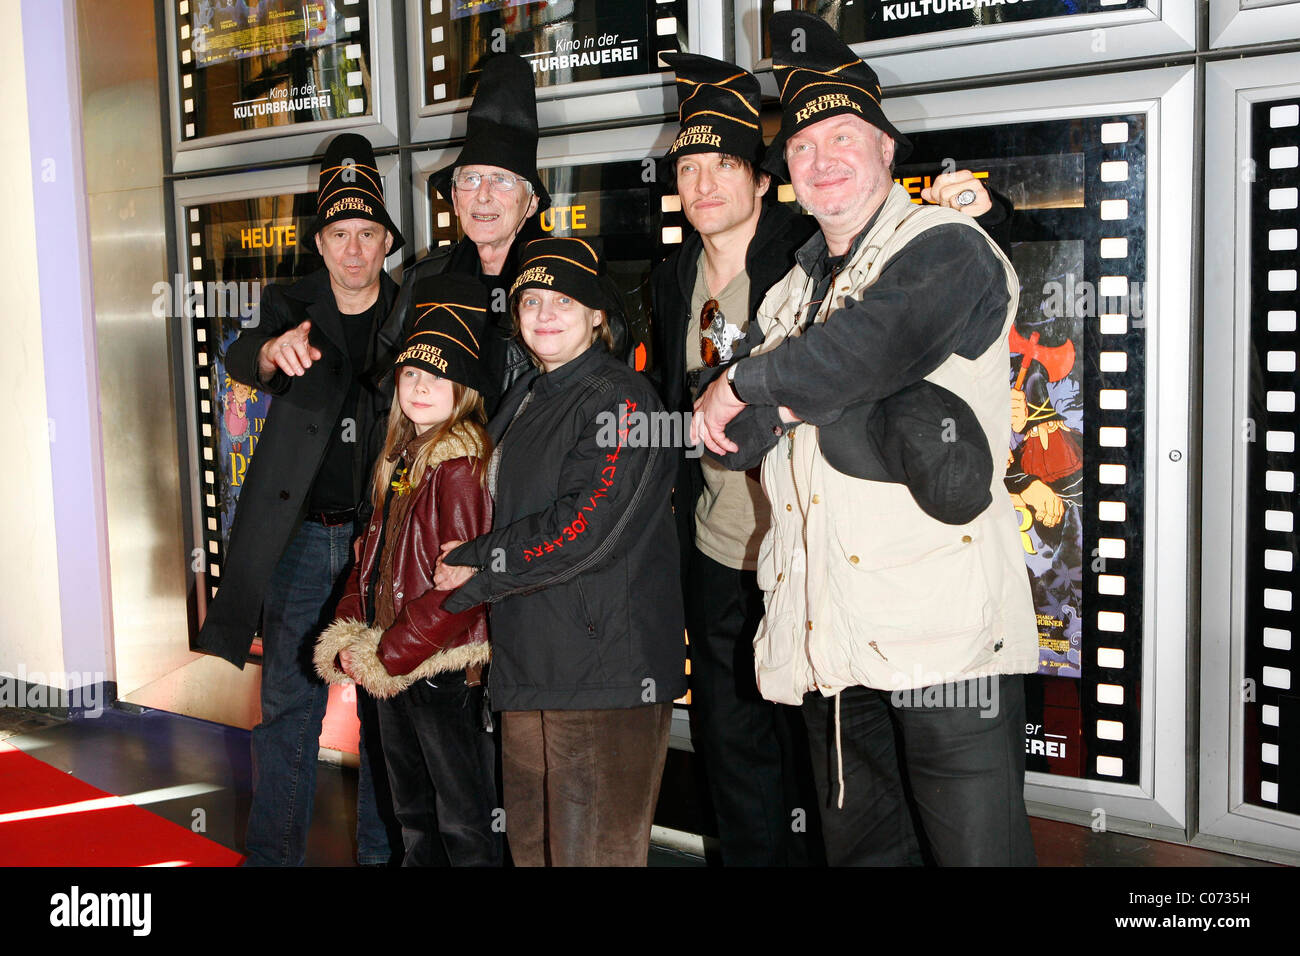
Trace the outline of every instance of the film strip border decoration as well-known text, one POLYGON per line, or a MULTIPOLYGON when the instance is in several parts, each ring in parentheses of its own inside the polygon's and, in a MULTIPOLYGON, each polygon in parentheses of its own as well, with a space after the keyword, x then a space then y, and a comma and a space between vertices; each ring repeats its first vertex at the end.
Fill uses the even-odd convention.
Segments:
POLYGON ((1089 760, 1084 777, 1137 783, 1140 769, 1140 709, 1143 660, 1145 483, 1146 339, 1149 299, 1146 294, 1147 146, 1144 115, 1089 119, 1086 124, 1100 150, 1089 150, 1084 180, 1086 207, 1101 222, 1101 240, 1085 249, 1085 274, 1096 277, 1097 315, 1084 327, 1085 462, 1089 463, 1084 476, 1083 656, 1081 661, 1083 740, 1089 760))
MULTIPOLYGON (((235 110, 235 120, 241 119, 238 109, 242 107, 249 110, 247 117, 280 113, 287 115, 307 110, 320 112, 319 95, 291 97, 288 89, 276 100, 283 100, 284 108, 277 102, 271 102, 270 93, 276 87, 268 87, 265 97, 230 103, 215 102, 202 83, 197 82, 200 68, 193 51, 198 19, 205 5, 201 0, 177 0, 175 22, 179 57, 175 66, 180 87, 180 138, 183 143, 211 135, 203 121, 209 109, 229 107, 235 110), (286 108, 296 103, 301 106, 296 110, 286 108)), ((368 0, 334 0, 333 5, 320 5, 327 14, 329 6, 339 6, 342 11, 343 48, 342 57, 344 61, 343 82, 329 87, 330 100, 342 103, 342 109, 333 108, 332 115, 314 115, 312 119, 326 120, 340 117, 367 115, 370 111, 370 13, 368 0)))
POLYGON ((452 204, 443 198, 430 179, 425 181, 425 188, 430 206, 430 222, 431 228, 428 246, 430 251, 440 247, 451 245, 459 239, 459 233, 456 215, 452 204))
MULTIPOLYGON (((1143 666, 1147 286, 1147 140, 1144 114, 1057 119, 1030 123, 923 131, 910 134, 916 151, 894 175, 917 187, 925 176, 908 177, 903 168, 937 172, 951 161, 957 169, 987 161, 993 188, 1029 190, 1009 230, 1012 245, 1061 244, 1060 254, 1077 241, 1082 248, 1079 266, 1068 265, 1069 255, 1047 273, 1021 274, 1021 321, 1027 318, 1026 303, 1041 302, 1039 319, 1075 315, 1080 321, 1076 366, 1081 372, 1077 401, 1082 403, 1081 470, 1069 484, 1082 487, 1078 560, 1067 553, 1064 516, 1057 525, 1060 544, 1042 537, 1038 562, 1052 565, 1037 577, 1036 600, 1056 601, 1061 617, 1045 624, 1057 643, 1079 640, 1078 679, 1044 674, 1028 677, 1026 698, 1041 708, 1040 738, 1026 732, 1026 750, 1031 770, 1127 783, 1137 783, 1141 768, 1141 685, 1143 666), (1060 198, 1051 190, 1051 169, 1029 170, 1023 183, 997 182, 997 164, 1027 164, 1078 155, 1082 201, 1061 203, 1076 181, 1059 181, 1060 198), (1060 595, 1063 574, 1079 582, 1076 600, 1063 600, 1060 595), (1067 753, 1069 738, 1077 732, 1081 761, 1067 753), (1078 709, 1078 727, 1061 715, 1078 709), (1063 280, 1035 288, 1040 280, 1063 280)), ((1059 487, 1062 499, 1072 489, 1059 487)))
POLYGON ((1251 153, 1254 176, 1250 192, 1248 403, 1243 438, 1247 442, 1244 671, 1242 741, 1244 799, 1248 803, 1300 814, 1300 695, 1295 682, 1300 673, 1300 656, 1294 639, 1297 553, 1296 437, 1300 422, 1297 412, 1297 312, 1300 302, 1297 292, 1297 235, 1300 224, 1300 100, 1290 99, 1254 104, 1251 116, 1251 153))
MULTIPOLYGON (((467 45, 484 53, 510 49, 509 33, 519 18, 519 12, 510 10, 514 3, 490 3, 494 8, 472 13, 465 8, 473 6, 464 0, 422 0, 420 33, 424 58, 423 102, 431 108, 469 95, 460 88, 461 74, 470 65, 460 63, 461 50, 467 45), (480 19, 497 13, 500 18, 480 19), (470 37, 460 34, 462 28, 470 37)), ((679 51, 689 26, 689 9, 686 0, 639 0, 644 5, 649 27, 646 41, 653 53, 656 66, 662 71, 668 68, 661 55, 679 51)), ((571 41, 565 34, 567 22, 544 26, 547 43, 571 41)), ((574 17, 606 0, 578 0, 569 6, 574 17)), ((519 51, 528 59, 560 53, 559 48, 537 52, 519 51)), ((548 72, 540 64, 533 64, 539 73, 548 72)), ((638 0, 620 0, 630 7, 638 0)), ((539 83, 539 93, 550 84, 539 83)))
POLYGON ((193 369, 197 414, 199 496, 200 530, 194 546, 202 551, 204 561, 191 561, 193 572, 206 571, 207 599, 214 597, 219 585, 224 559, 224 551, 220 525, 218 470, 222 466, 216 459, 218 439, 213 424, 217 416, 212 401, 213 350, 220 345, 210 339, 205 304, 202 300, 206 293, 205 284, 217 279, 207 259, 204 238, 207 224, 202 206, 186 208, 183 222, 189 238, 187 245, 189 251, 187 288, 200 300, 193 307, 191 322, 194 363, 193 369))
POLYGON ((660 230, 660 241, 662 245, 667 246, 679 245, 685 237, 685 233, 689 226, 682 210, 681 201, 676 192, 662 194, 659 198, 661 214, 663 218, 663 224, 660 230))
POLYGON ((237 335, 258 322, 256 309, 264 286, 272 282, 290 283, 320 267, 321 260, 302 245, 299 238, 309 225, 315 210, 315 193, 303 192, 210 201, 184 207, 180 221, 186 253, 184 285, 175 291, 171 314, 186 321, 193 355, 194 417, 198 519, 191 571, 206 572, 205 600, 215 596, 225 564, 225 541, 238 506, 239 494, 273 398, 260 388, 246 386, 230 377, 225 365, 225 351, 237 335))

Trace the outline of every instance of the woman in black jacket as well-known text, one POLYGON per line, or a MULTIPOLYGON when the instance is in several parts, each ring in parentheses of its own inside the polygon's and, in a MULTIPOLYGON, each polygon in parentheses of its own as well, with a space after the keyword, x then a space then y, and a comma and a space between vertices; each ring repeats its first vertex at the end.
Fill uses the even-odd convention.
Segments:
POLYGON ((489 688, 493 707, 503 712, 503 774, 508 841, 518 865, 644 865, 666 751, 673 700, 686 690, 683 612, 678 577, 678 550, 670 502, 676 459, 660 402, 650 382, 611 355, 610 313, 622 314, 617 294, 593 248, 578 238, 547 238, 528 244, 512 291, 517 327, 539 370, 508 391, 489 429, 497 449, 489 465, 489 487, 495 499, 494 530, 463 545, 444 544, 438 587, 460 587, 443 605, 453 611, 489 602, 493 656, 489 688))

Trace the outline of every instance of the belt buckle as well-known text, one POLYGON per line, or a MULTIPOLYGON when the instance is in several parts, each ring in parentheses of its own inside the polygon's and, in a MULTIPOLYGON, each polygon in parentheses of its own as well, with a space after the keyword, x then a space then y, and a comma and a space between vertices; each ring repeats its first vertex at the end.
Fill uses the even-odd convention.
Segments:
POLYGON ((329 527, 340 527, 353 521, 355 517, 355 509, 335 512, 322 511, 317 513, 315 517, 322 526, 329 527))

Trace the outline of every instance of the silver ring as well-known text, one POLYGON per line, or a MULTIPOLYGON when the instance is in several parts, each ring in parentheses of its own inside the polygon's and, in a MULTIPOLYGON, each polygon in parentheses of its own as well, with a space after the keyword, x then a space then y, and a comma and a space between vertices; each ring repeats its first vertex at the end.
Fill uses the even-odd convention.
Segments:
POLYGON ((962 207, 967 206, 975 202, 977 195, 975 190, 968 188, 959 193, 956 198, 957 205, 962 207))

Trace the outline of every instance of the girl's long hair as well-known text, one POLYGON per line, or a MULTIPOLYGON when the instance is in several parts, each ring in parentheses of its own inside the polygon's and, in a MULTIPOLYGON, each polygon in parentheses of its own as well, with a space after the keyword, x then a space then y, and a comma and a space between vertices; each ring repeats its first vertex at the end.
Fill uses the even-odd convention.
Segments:
POLYGON ((480 481, 484 478, 487 458, 491 451, 491 441, 485 429, 486 417, 483 399, 479 392, 458 382, 453 382, 453 410, 451 416, 440 425, 430 429, 422 436, 417 437, 414 425, 403 412, 395 390, 388 419, 385 442, 373 474, 371 496, 375 511, 381 512, 403 448, 407 448, 410 463, 406 477, 413 489, 419 485, 429 464, 432 452, 440 440, 448 436, 456 425, 461 423, 476 434, 483 448, 483 455, 477 459, 475 467, 480 481))

